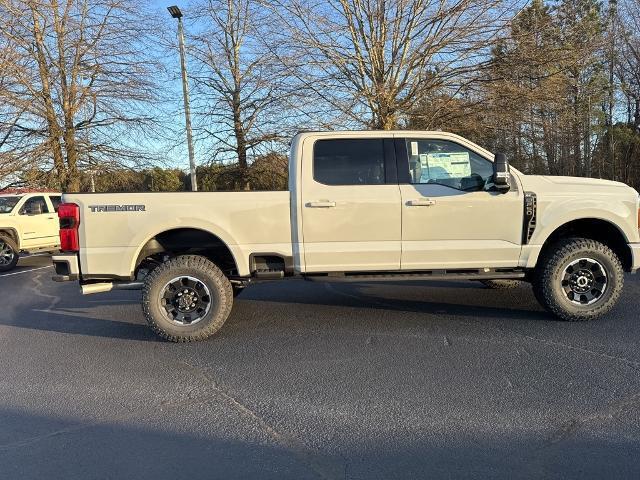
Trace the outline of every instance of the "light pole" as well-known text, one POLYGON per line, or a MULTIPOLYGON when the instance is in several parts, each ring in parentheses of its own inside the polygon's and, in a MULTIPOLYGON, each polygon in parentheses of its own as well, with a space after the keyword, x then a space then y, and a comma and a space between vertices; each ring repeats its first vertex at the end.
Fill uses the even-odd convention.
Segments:
POLYGON ((191 122, 189 96, 184 41, 184 37, 182 17, 182 13, 177 6, 171 6, 167 8, 172 17, 178 19, 178 37, 180 53, 181 70, 185 113, 187 138, 191 180, 191 187, 192 191, 197 191, 196 167, 195 164, 193 147, 191 122))

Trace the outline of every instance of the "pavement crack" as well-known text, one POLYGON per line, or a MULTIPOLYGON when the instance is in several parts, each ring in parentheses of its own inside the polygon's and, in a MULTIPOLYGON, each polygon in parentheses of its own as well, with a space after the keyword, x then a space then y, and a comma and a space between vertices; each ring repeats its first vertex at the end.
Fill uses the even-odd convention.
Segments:
POLYGON ((602 410, 596 411, 589 415, 576 417, 562 424, 550 437, 545 443, 542 448, 543 449, 569 439, 572 436, 584 425, 590 422, 601 420, 610 420, 617 414, 622 413, 626 408, 637 406, 640 402, 640 393, 636 393, 618 401, 610 403, 602 410))
POLYGON ((219 395, 241 414, 256 422, 264 432, 268 434, 272 439, 280 445, 293 453, 306 467, 310 469, 319 477, 327 480, 332 479, 343 478, 344 466, 337 466, 332 462, 319 460, 317 455, 312 452, 303 444, 293 436, 280 432, 273 427, 257 412, 247 406, 239 400, 226 389, 222 388, 216 380, 206 373, 203 369, 183 360, 179 362, 205 380, 215 391, 219 395))
POLYGON ((637 370, 640 370, 640 362, 602 352, 598 352, 587 348, 550 340, 546 340, 527 335, 517 334, 518 336, 544 344, 564 348, 569 350, 576 351, 596 356, 610 360, 620 362, 637 370))
POLYGON ((42 274, 37 274, 33 279, 34 285, 29 288, 33 291, 35 295, 49 300, 48 306, 41 311, 47 312, 51 312, 57 305, 61 301, 61 297, 55 295, 51 295, 43 292, 42 293, 43 283, 41 279, 42 274))
POLYGON ((69 427, 40 435, 34 436, 15 442, 0 445, 0 451, 6 451, 17 448, 21 448, 38 442, 44 440, 54 437, 76 432, 77 431, 92 427, 99 424, 99 422, 93 422, 91 423, 69 427))
MULTIPOLYGON (((22 440, 5 444, 0 444, 0 451, 6 451, 17 448, 21 448, 35 443, 55 437, 77 432, 86 429, 103 425, 109 425, 118 421, 123 422, 135 418, 140 412, 145 411, 147 407, 129 411, 125 414, 119 415, 107 421, 97 420, 56 430, 55 431, 33 436, 22 440)), ((174 408, 183 406, 183 400, 174 400, 172 401, 164 401, 159 404, 159 408, 174 408)), ((191 405, 205 404, 209 402, 209 398, 194 396, 189 396, 191 405)))
MULTIPOLYGON (((583 353, 618 362, 623 363, 623 364, 636 370, 640 370, 640 362, 626 358, 606 353, 607 352, 599 352, 585 347, 568 344, 552 340, 541 339, 537 337, 516 332, 505 332, 501 327, 496 329, 502 334, 510 334, 517 337, 533 341, 544 345, 562 348, 572 351, 583 353)), ((530 356, 532 355, 524 346, 522 350, 530 356)))

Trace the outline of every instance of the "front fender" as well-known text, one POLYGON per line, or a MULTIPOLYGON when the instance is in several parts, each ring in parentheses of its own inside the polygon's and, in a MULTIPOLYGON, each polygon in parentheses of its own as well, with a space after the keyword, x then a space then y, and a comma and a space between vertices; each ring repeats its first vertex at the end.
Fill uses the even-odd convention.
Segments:
POLYGON ((21 244, 21 232, 18 225, 13 222, 4 221, 0 227, 0 232, 5 231, 9 233, 13 237, 17 244, 19 249, 21 244))
POLYGON ((554 232, 568 223, 578 220, 598 220, 605 221, 615 227, 628 243, 638 242, 637 217, 637 208, 635 203, 608 199, 608 201, 604 199, 568 199, 539 204, 539 208, 536 227, 533 235, 528 244, 523 245, 519 265, 528 268, 534 268, 544 244, 554 232))
POLYGON ((572 221, 583 219, 594 219, 606 221, 616 227, 622 234, 627 242, 633 242, 638 240, 638 232, 636 227, 637 217, 637 207, 635 203, 632 205, 622 201, 611 201, 611 198, 602 198, 598 199, 570 199, 553 201, 546 205, 542 202, 539 206, 536 228, 529 244, 534 245, 543 245, 553 232, 562 226, 572 221))

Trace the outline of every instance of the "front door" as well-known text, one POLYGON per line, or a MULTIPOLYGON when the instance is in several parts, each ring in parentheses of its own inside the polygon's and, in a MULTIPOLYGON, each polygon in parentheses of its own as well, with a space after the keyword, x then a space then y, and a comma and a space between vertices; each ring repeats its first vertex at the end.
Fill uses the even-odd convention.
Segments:
POLYGON ((402 201, 402 270, 413 270, 516 267, 520 256, 523 219, 523 194, 512 181, 512 190, 506 193, 492 192, 490 184, 493 170, 491 161, 471 149, 447 139, 408 138, 396 140, 400 159, 398 163, 402 201))
POLYGON ((46 201, 44 196, 36 196, 27 199, 19 210, 20 220, 19 222, 22 230, 22 237, 21 248, 27 249, 59 244, 59 222, 56 214, 46 201))
POLYGON ((299 206, 302 216, 302 239, 306 272, 367 271, 396 270, 400 269, 401 241, 401 203, 395 168, 395 156, 392 138, 361 138, 317 139, 309 138, 303 146, 302 179, 302 200, 299 206))

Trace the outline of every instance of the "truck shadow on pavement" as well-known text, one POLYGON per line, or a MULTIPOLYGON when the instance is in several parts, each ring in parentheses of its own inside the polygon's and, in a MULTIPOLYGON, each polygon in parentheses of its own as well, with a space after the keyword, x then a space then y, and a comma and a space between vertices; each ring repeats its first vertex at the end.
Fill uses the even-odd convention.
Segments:
POLYGON ((277 289, 273 288, 265 289, 266 285, 256 285, 248 288, 237 298, 240 302, 244 300, 283 303, 298 305, 313 305, 362 309, 384 310, 402 313, 421 313, 427 315, 443 315, 470 318, 481 320, 502 319, 545 321, 557 321, 557 319, 541 308, 536 302, 530 289, 527 285, 511 290, 491 290, 472 283, 431 282, 391 283, 382 282, 368 283, 327 283, 323 284, 289 281, 290 288, 277 289))
MULTIPOLYGON (((410 320, 400 314, 425 314, 424 321, 435 321, 437 317, 473 319, 479 321, 506 320, 548 322, 556 319, 536 305, 527 287, 506 291, 493 291, 470 283, 432 282, 414 282, 406 284, 357 283, 323 284, 293 280, 284 282, 261 284, 248 287, 237 299, 227 325, 235 325, 235 334, 243 330, 252 331, 254 322, 244 321, 259 303, 260 317, 284 319, 293 322, 300 317, 323 316, 328 323, 343 321, 341 313, 334 310, 321 312, 311 307, 318 306, 350 309, 349 321, 363 324, 364 329, 374 321, 366 311, 391 311, 399 314, 396 319, 385 318, 385 323, 401 325, 410 320), (310 306, 309 314, 301 312, 299 306, 310 306), (362 310, 362 315, 353 317, 352 309, 362 310)), ((54 308, 49 309, 44 305, 31 305, 25 310, 17 309, 11 314, 0 314, 0 324, 14 327, 76 335, 81 335, 139 341, 162 341, 148 329, 140 310, 140 297, 138 292, 121 292, 114 297, 88 298, 75 293, 63 296, 54 308)), ((217 337, 224 336, 225 327, 217 337)))
POLYGON ((348 446, 338 455, 324 449, 293 450, 273 439, 258 441, 242 436, 259 437, 245 425, 225 432, 190 434, 151 424, 137 426, 122 424, 127 420, 70 419, 39 415, 5 407, 0 410, 0 420, 5 428, 0 441, 0 461, 3 478, 39 479, 100 478, 170 479, 179 478, 271 479, 366 478, 505 478, 539 478, 543 477, 570 478, 638 478, 640 467, 637 443, 625 438, 596 438, 583 435, 566 439, 557 444, 544 438, 544 433, 530 431, 516 435, 460 431, 454 436, 436 439, 429 435, 399 442, 392 448, 382 448, 376 445, 348 446))
POLYGON ((3 467, 0 477, 18 479, 123 478, 149 479, 204 478, 319 478, 313 470, 284 447, 257 442, 243 441, 230 435, 193 435, 169 431, 154 425, 140 427, 123 425, 127 418, 120 422, 94 420, 90 418, 70 419, 36 415, 12 409, 0 408, 0 421, 3 425, 4 435, 0 435, 0 463, 3 467))
MULTIPOLYGON (((321 284, 299 280, 257 284, 247 288, 238 298, 227 324, 216 337, 224 337, 230 325, 234 327, 234 336, 244 331, 252 335, 256 316, 261 323, 276 319, 281 327, 308 319, 325 323, 343 322, 347 314, 350 323, 368 328, 375 322, 384 321, 386 325, 401 325, 415 322, 415 314, 425 315, 419 320, 427 322, 461 320, 481 323, 513 321, 532 324, 539 323, 560 322, 537 304, 529 287, 498 291, 485 288, 472 282, 417 282, 389 284, 385 283, 333 283, 321 284), (395 312, 398 316, 372 318, 368 312, 395 312)), ((142 341, 162 341, 147 328, 140 309, 140 297, 138 292, 120 292, 107 297, 86 298, 77 293, 64 295, 54 308, 49 309, 44 305, 30 305, 24 310, 16 308, 13 313, 0 312, 0 324, 14 327, 68 334, 142 341)))
POLYGON ((142 341, 160 341, 160 339, 147 328, 146 324, 100 318, 94 318, 87 316, 70 315, 56 311, 47 311, 29 310, 27 314, 14 319, 0 319, 0 324, 8 326, 66 334, 90 336, 142 341))

